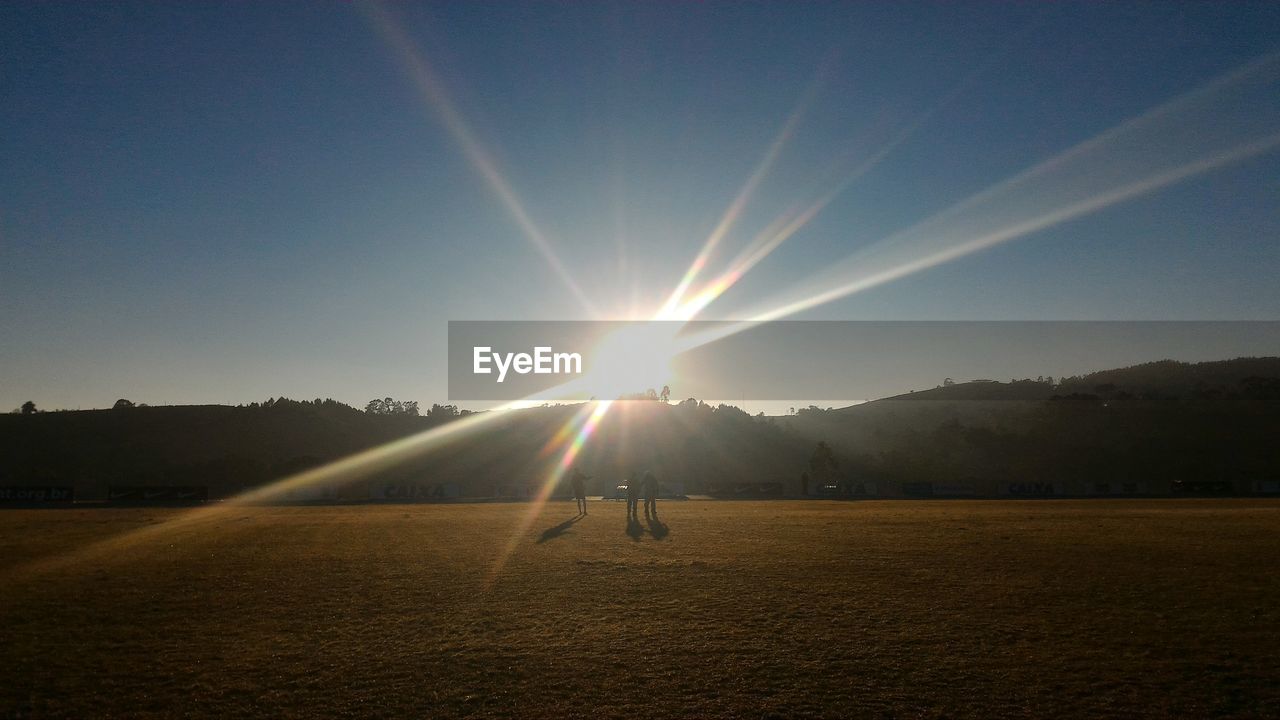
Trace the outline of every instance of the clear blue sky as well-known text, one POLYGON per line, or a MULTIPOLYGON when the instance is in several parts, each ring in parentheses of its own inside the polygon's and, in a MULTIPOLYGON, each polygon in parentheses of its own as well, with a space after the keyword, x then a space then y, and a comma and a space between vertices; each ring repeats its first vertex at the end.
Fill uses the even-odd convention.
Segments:
MULTIPOLYGON (((720 318, 805 285, 850 254, 1280 48, 1280 3, 797 4, 455 4, 370 6, 344 3, 5 3, 0 18, 0 407, 103 407, 120 397, 151 403, 245 402, 270 396, 333 397, 358 405, 374 395, 443 402, 446 322, 451 319, 575 319, 586 314, 464 149, 436 103, 425 97, 394 38, 405 37, 431 68, 464 124, 583 291, 611 318, 660 307, 792 112, 803 106, 792 134, 711 260, 718 270, 781 212, 811 201, 896 139, 892 149, 703 313, 720 318)), ((1280 153, 1270 147, 999 244, 805 310, 797 317, 839 319, 1280 319, 1280 153)), ((1280 91, 1221 106, 1224 123, 1244 122, 1252 139, 1280 131, 1280 91)), ((1255 80, 1276 88, 1274 62, 1255 80)))

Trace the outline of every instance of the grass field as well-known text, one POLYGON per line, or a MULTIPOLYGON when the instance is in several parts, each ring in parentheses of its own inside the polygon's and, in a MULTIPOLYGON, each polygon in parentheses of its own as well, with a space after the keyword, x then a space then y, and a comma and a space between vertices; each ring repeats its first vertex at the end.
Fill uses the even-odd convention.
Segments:
POLYGON ((621 504, 598 503, 576 524, 572 503, 551 503, 509 543, 531 506, 516 504, 224 508, 194 522, 167 523, 189 511, 154 509, 16 510, 0 512, 0 717, 200 716, 775 717, 1280 716, 1280 502, 1261 500, 1101 500, 1018 502, 667 502, 660 507, 664 524, 629 534, 621 504))

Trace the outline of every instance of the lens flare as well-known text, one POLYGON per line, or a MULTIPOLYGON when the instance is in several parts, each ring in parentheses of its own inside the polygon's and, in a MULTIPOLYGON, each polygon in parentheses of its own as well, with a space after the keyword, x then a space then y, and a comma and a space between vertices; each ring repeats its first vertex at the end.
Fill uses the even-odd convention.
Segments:
POLYGON ((591 317, 599 317, 598 311, 555 251, 550 241, 533 220, 522 201, 498 167, 491 154, 480 141, 451 98, 445 85, 427 59, 408 35, 379 3, 360 4, 371 23, 396 54, 427 105, 441 122, 478 173, 498 198, 526 237, 591 317))
POLYGON ((949 242, 933 243, 937 248, 922 253, 914 246, 875 262, 869 259, 854 279, 802 299, 753 316, 753 321, 760 322, 788 316, 846 296, 962 257, 1156 190, 1186 178, 1270 151, 1280 146, 1280 132, 1228 152, 1171 169, 1035 217, 974 237, 956 238, 949 242))
POLYGON ((1155 191, 1191 177, 1273 151, 1280 146, 1280 109, 1274 99, 1280 96, 1280 52, 1263 57, 1111 129, 908 228, 852 254, 787 297, 745 314, 747 319, 681 340, 681 349, 688 350, 750 327, 754 323, 782 318, 1100 210, 1155 191))
MULTIPOLYGON (((834 200, 856 182, 874 169, 897 148, 909 140, 932 118, 956 100, 971 85, 992 67, 1007 51, 1007 47, 989 57, 969 72, 939 100, 904 126, 874 153, 857 164, 829 189, 801 211, 791 210, 778 217, 751 241, 748 245, 729 265, 729 269, 704 287, 690 300, 681 304, 675 294, 676 307, 665 307, 659 316, 685 320, 693 319, 781 245, 802 229, 834 200)), ((685 279, 678 288, 681 298, 695 274, 686 273, 685 279)), ((1024 36, 1041 22, 1038 18, 1014 37, 1024 36)))
POLYGON ((829 56, 827 61, 819 69, 758 163, 706 240, 668 299, 656 314, 655 319, 677 319, 677 311, 686 292, 706 266, 716 248, 739 218, 748 202, 771 168, 800 123, 821 86, 825 67, 832 60, 829 56))
POLYGON ((274 502, 295 490, 316 485, 334 485, 357 480, 440 448, 483 427, 497 425, 511 420, 511 414, 500 410, 466 416, 443 425, 366 450, 316 468, 287 477, 239 495, 228 500, 194 509, 160 523, 95 542, 64 555, 43 559, 18 568, 22 574, 38 574, 81 563, 123 556, 125 550, 156 541, 182 529, 211 525, 225 519, 228 514, 247 505, 274 502))
POLYGON ((612 401, 597 401, 590 403, 585 403, 555 435, 552 440, 561 450, 559 459, 553 463, 538 487, 536 494, 514 528, 510 537, 486 576, 485 587, 491 587, 504 568, 555 490, 611 407, 612 401))

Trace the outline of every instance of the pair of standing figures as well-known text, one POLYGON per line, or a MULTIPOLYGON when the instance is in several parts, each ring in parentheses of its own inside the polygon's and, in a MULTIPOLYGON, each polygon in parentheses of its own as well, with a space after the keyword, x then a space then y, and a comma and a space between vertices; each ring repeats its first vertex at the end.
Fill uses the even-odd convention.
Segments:
POLYGON ((646 471, 642 480, 637 481, 635 474, 630 477, 628 481, 626 497, 627 501, 628 519, 638 519, 637 501, 640 496, 644 497, 644 513, 646 518, 657 519, 656 502, 659 490, 659 484, 652 472, 646 471))

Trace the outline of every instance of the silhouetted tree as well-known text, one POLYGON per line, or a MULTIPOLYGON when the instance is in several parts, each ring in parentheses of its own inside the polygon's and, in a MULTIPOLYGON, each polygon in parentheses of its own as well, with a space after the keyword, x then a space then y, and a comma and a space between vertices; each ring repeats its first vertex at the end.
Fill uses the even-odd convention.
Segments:
POLYGON ((365 412, 369 414, 380 415, 418 416, 419 412, 417 401, 397 401, 390 397, 381 399, 375 398, 366 405, 365 412))
POLYGON ((644 392, 619 395, 618 399, 626 401, 658 401, 660 397, 659 393, 651 387, 644 392))
POLYGON ((427 418, 438 419, 450 419, 459 416, 460 412, 457 406, 453 405, 447 405, 433 404, 427 413, 427 418))
POLYGON ((821 486, 828 485, 833 478, 838 467, 833 451, 826 441, 819 441, 816 446, 810 458, 809 465, 813 478, 821 486))
POLYGON ((21 413, 24 415, 29 415, 34 414, 38 411, 34 402, 29 400, 23 403, 21 407, 21 413))
POLYGON ((116 401, 113 405, 113 409, 119 410, 122 409, 126 409, 135 407, 135 404, 131 401, 127 399, 121 398, 116 401))

